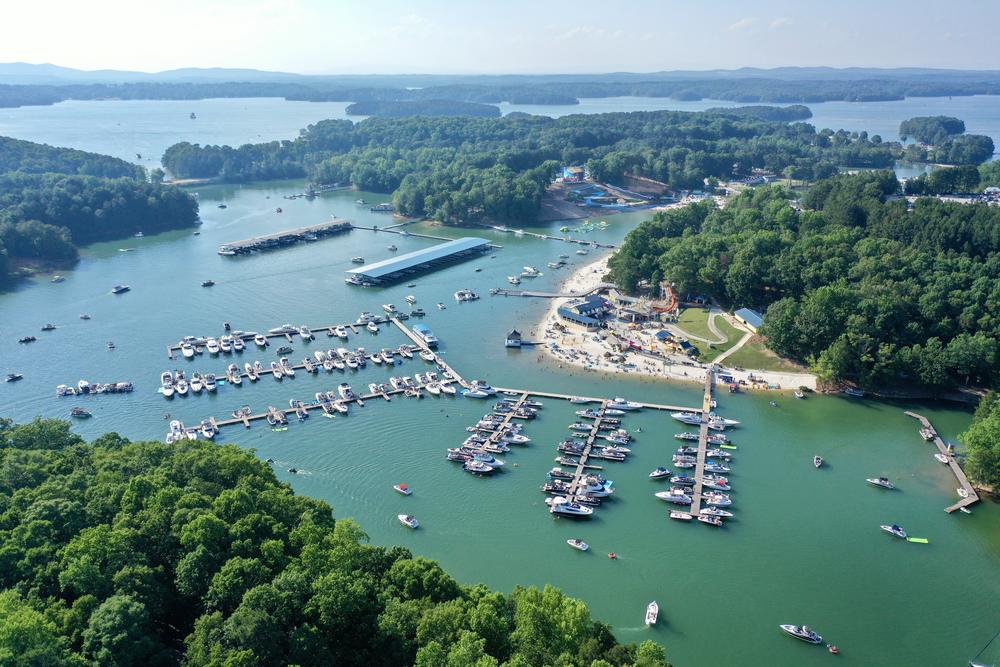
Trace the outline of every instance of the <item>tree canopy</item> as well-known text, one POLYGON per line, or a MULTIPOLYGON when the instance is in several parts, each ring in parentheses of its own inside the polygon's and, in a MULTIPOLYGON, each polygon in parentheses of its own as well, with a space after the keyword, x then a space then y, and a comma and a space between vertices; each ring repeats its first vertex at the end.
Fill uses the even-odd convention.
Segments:
POLYGON ((458 583, 436 564, 399 547, 373 546, 355 521, 334 519, 327 503, 296 495, 251 453, 233 446, 191 441, 170 445, 154 442, 131 442, 113 433, 86 444, 62 420, 41 420, 19 425, 0 419, 0 663, 7 665, 149 665, 222 666, 253 665, 423 665, 428 667, 581 665, 665 667, 663 650, 648 642, 639 647, 618 644, 607 626, 592 619, 585 605, 553 588, 518 588, 508 595, 458 583))
POLYGON ((839 176, 817 183, 801 201, 801 212, 792 207, 789 194, 778 186, 749 189, 720 210, 708 203, 660 213, 631 232, 610 262, 612 278, 627 289, 635 289, 641 280, 675 282, 682 293, 704 293, 734 307, 749 306, 767 311, 761 332, 775 352, 809 363, 822 379, 881 386, 908 383, 939 389, 961 384, 995 386, 1000 378, 1000 317, 1000 210, 983 204, 965 205, 920 198, 910 209, 905 201, 886 197, 898 192, 898 182, 890 171, 839 176))

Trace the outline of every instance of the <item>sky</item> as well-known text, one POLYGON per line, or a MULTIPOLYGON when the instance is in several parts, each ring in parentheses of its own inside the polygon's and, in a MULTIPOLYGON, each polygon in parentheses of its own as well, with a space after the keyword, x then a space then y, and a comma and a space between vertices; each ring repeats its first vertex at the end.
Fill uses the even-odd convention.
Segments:
POLYGON ((612 1, 470 0, 165 0, 0 0, 0 62, 50 63, 84 69, 120 69, 154 71, 184 67, 241 67, 313 74, 414 73, 561 73, 788 66, 936 67, 1000 69, 999 0, 644 0, 612 1))

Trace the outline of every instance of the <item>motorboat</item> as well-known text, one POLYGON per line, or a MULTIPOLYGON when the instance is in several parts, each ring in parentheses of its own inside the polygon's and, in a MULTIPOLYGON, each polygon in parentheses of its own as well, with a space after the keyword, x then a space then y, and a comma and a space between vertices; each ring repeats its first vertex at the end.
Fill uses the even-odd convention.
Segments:
POLYGON ((717 527, 721 527, 723 524, 723 519, 717 516, 703 514, 699 514, 696 519, 700 522, 717 527))
POLYGON ((427 362, 432 363, 436 361, 436 357, 434 353, 427 350, 424 350, 419 353, 420 358, 427 362))
POLYGON ((657 601, 652 601, 647 606, 645 617, 645 625, 650 626, 655 625, 658 619, 659 607, 657 601))
POLYGON ((894 490, 896 488, 894 484, 890 482, 888 478, 882 476, 875 478, 869 478, 865 480, 871 485, 890 490, 894 490))
POLYGON ((379 353, 386 365, 393 365, 396 363, 395 356, 395 351, 390 349, 382 349, 379 353))
POLYGON ((379 329, 378 325, 373 321, 369 321, 366 325, 367 330, 372 333, 378 333, 379 329))
POLYGON ((801 399, 805 398, 805 394, 800 390, 795 390, 793 393, 796 399, 801 399))
POLYGON ((519 277, 515 276, 508 276, 507 279, 508 282, 513 285, 517 285, 521 284, 521 281, 519 277))
POLYGON ((396 351, 403 357, 409 359, 413 359, 413 354, 409 347, 405 345, 401 345, 396 351))
POLYGON ((398 310, 394 304, 389 303, 381 305, 384 311, 391 316, 397 314, 398 310))
POLYGON ((441 387, 438 383, 432 382, 425 385, 425 389, 432 395, 439 396, 441 393, 441 387))
POLYGON ((161 390, 164 396, 168 398, 173 396, 175 392, 173 375, 168 371, 166 371, 161 374, 161 390))
POLYGON ((551 514, 569 518, 590 518, 594 512, 593 508, 587 506, 577 502, 570 501, 570 499, 564 496, 558 496, 550 499, 546 499, 551 514))
POLYGON ((641 409, 642 405, 639 403, 629 401, 621 397, 615 397, 606 407, 616 410, 632 411, 641 409))
POLYGON ((683 456, 691 456, 697 454, 698 448, 694 447, 687 446, 683 446, 676 449, 676 455, 683 456))
POLYGON ((268 340, 263 334, 256 334, 254 337, 254 341, 257 346, 263 348, 269 345, 268 340))
POLYGON ((127 285, 121 284, 122 285, 117 285, 112 288, 111 292, 116 295, 121 294, 128 292, 131 288, 127 285))
POLYGON ((281 365, 278 364, 278 362, 272 361, 270 364, 270 369, 273 376, 275 380, 281 380, 284 375, 281 365))
POLYGON ((457 291, 453 295, 456 301, 460 302, 464 302, 476 300, 480 298, 478 294, 470 289, 464 288, 457 291))
POLYGON ((251 382, 255 382, 259 379, 259 375, 257 369, 251 364, 248 362, 244 364, 244 370, 248 378, 251 382))
MULTIPOLYGON (((204 388, 209 392, 215 392, 217 388, 217 379, 214 373, 209 373, 204 376, 203 381, 204 388)), ((239 384, 239 383, 234 381, 234 384, 239 384)))
POLYGON ((822 637, 807 626, 802 626, 783 624, 778 626, 784 633, 797 639, 813 644, 818 644, 822 643, 822 637))
POLYGON ((340 401, 335 400, 331 402, 331 406, 338 412, 342 414, 346 414, 349 412, 349 408, 345 404, 340 401))
POLYGON ((37 340, 35 336, 24 336, 18 340, 18 343, 23 344, 34 342, 37 340))
POLYGON ((365 263, 365 262, 364 258, 360 256, 355 256, 357 257, 352 257, 351 262, 357 264, 361 264, 365 263))
POLYGON ((695 478, 686 475, 680 474, 682 475, 675 475, 670 478, 670 483, 681 486, 693 486, 696 482, 695 478))
POLYGON ((181 346, 182 357, 192 359, 195 355, 195 351, 194 346, 190 343, 183 343, 181 346))
POLYGON ((204 385, 202 377, 199 373, 193 373, 189 383, 190 388, 192 392, 196 393, 200 393, 203 389, 204 385))
POLYGON ((463 466, 464 470, 472 474, 481 475, 488 475, 493 473, 497 470, 495 467, 482 461, 473 459, 465 462, 463 466))
POLYGON ((595 402, 595 399, 592 399, 580 397, 570 397, 568 401, 572 404, 586 404, 590 403, 595 402))
POLYGON ((702 480, 703 487, 714 490, 723 491, 731 491, 731 486, 727 482, 716 479, 709 479, 711 478, 702 480))
POLYGON ((74 418, 84 419, 92 417, 91 413, 84 409, 79 407, 75 407, 71 409, 70 416, 74 418))
POLYGON ((704 469, 706 472, 717 473, 728 473, 732 470, 727 466, 720 463, 710 462, 705 464, 704 469))
POLYGON ((397 484, 392 487, 399 493, 405 496, 408 496, 412 494, 412 490, 405 484, 397 484))
POLYGON ((593 427, 590 423, 576 422, 572 423, 567 427, 571 430, 579 432, 587 432, 592 431, 593 427))
POLYGON ((404 514, 400 514, 396 516, 400 523, 409 528, 413 529, 417 529, 420 525, 418 521, 415 516, 404 514))
POLYGON ((956 490, 957 493, 962 499, 966 499, 970 497, 970 494, 968 490, 962 487, 958 487, 956 490))
POLYGON ((216 433, 215 429, 207 419, 201 422, 199 429, 202 436, 210 440, 214 439, 216 433))
POLYGON ((660 466, 648 474, 649 479, 661 479, 669 477, 672 475, 671 471, 667 468, 660 466))
POLYGON ((714 506, 709 506, 701 509, 701 514, 710 516, 723 517, 732 517, 734 516, 732 512, 725 510, 719 508, 714 506))
MULTIPOLYGON (((456 395, 457 392, 454 386, 449 385, 445 384, 441 384, 439 385, 441 393, 452 395, 456 395)), ((525 441, 531 441, 529 439, 525 441)))
POLYGON ((287 357, 281 357, 279 361, 283 374, 292 377, 295 375, 295 371, 287 357))
POLYGON ((311 331, 308 327, 303 325, 303 326, 298 327, 297 331, 300 337, 304 341, 309 341, 314 339, 314 336, 311 331))
POLYGON ((338 326, 333 329, 334 333, 338 338, 343 339, 347 339, 349 335, 347 328, 343 326, 338 326))
POLYGON ((934 454, 934 458, 939 462, 946 465, 950 463, 948 456, 947 456, 939 452, 934 454))
POLYGON ((417 299, 418 298, 413 295, 408 295, 405 297, 405 301, 410 304, 416 303, 417 299))
POLYGON ((699 434, 688 432, 682 432, 684 433, 675 434, 674 437, 676 439, 690 441, 695 441, 699 440, 699 434))
POLYGON ((692 504, 692 498, 688 495, 684 493, 679 493, 672 490, 656 492, 654 496, 669 503, 688 506, 692 504))
POLYGON ((175 389, 177 394, 182 396, 186 396, 188 394, 189 386, 187 381, 183 378, 178 378, 175 383, 175 389))
POLYGON ((205 347, 209 354, 216 355, 221 351, 220 343, 217 339, 209 337, 205 342, 205 347))
POLYGON ((23 379, 23 375, 19 373, 8 373, 5 378, 5 382, 15 382, 23 379))
POLYGON ((341 383, 338 387, 338 393, 341 399, 347 401, 353 400, 357 398, 350 385, 346 383, 341 383))
POLYGON ((932 441, 935 437, 935 433, 932 429, 925 427, 919 428, 919 433, 922 438, 927 441, 932 441))
POLYGON ((373 352, 370 357, 371 361, 377 365, 381 365, 384 360, 382 356, 379 352, 373 352))
POLYGON ((589 550, 589 544, 581 540, 574 538, 566 540, 566 541, 569 546, 580 551, 585 551, 589 550))
POLYGON ((683 423, 691 425, 700 425, 702 422, 702 417, 700 413, 686 411, 678 412, 671 413, 671 417, 683 423))
POLYGON ((706 458, 715 459, 721 459, 727 461, 731 460, 732 456, 730 453, 720 449, 710 449, 706 451, 706 458))
POLYGON ((706 494, 703 494, 703 501, 709 506, 727 507, 732 505, 732 500, 728 495, 721 493, 710 493, 706 494))
POLYGON ((668 513, 668 517, 672 519, 684 521, 690 521, 694 518, 693 515, 687 512, 672 510, 668 513))
POLYGON ((233 338, 229 335, 224 335, 219 340, 219 346, 222 353, 229 354, 233 351, 233 338))
POLYGON ((722 417, 714 413, 711 413, 708 415, 710 423, 715 423, 726 426, 736 426, 740 425, 740 421, 722 417))

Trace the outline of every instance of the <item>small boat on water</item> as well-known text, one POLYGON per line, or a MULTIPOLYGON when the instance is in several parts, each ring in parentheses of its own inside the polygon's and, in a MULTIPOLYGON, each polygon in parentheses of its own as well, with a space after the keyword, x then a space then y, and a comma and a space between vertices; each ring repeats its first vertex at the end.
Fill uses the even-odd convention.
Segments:
POLYGON ((594 512, 593 508, 587 506, 577 502, 570 501, 570 499, 564 496, 558 496, 550 499, 546 499, 551 514, 562 517, 583 519, 592 517, 594 512))
POLYGON ((723 522, 722 518, 708 514, 700 514, 696 517, 699 522, 703 523, 717 527, 723 527, 723 522))
POLYGON ((10 373, 6 375, 5 382, 15 382, 23 379, 23 375, 19 373, 10 373))
POLYGON ((967 489, 966 489, 962 487, 957 487, 956 491, 959 496, 960 497, 964 499, 968 498, 970 495, 967 489))
POLYGON ((117 285, 112 288, 111 292, 116 295, 125 293, 131 290, 130 286, 122 284, 123 285, 117 285))
POLYGON ((412 494, 412 490, 405 484, 397 484, 392 487, 397 491, 397 492, 405 496, 408 496, 412 494))
POLYGON ((374 321, 370 321, 365 325, 368 331, 374 334, 379 332, 379 328, 374 321))
POLYGON ((934 454, 934 458, 939 462, 943 464, 949 464, 949 458, 945 455, 939 452, 934 454))
POLYGON ((464 288, 455 292, 454 295, 455 300, 459 302, 466 302, 476 300, 480 298, 477 293, 468 288, 464 288))
POLYGON ((400 523, 409 528, 414 529, 418 528, 420 524, 415 516, 404 514, 400 514, 396 516, 400 523))
POLYGON ((659 607, 657 601, 652 601, 647 606, 645 617, 645 623, 648 627, 656 624, 658 619, 659 607))
POLYGON ((202 282, 201 286, 206 288, 214 286, 215 284, 214 280, 209 279, 202 282))
POLYGON ((899 525, 893 524, 891 525, 880 525, 881 530, 900 539, 907 539, 907 533, 899 525))
POLYGON ((823 466, 824 461, 822 457, 818 455, 817 455, 813 457, 813 464, 815 468, 819 468, 823 466))
POLYGON ((589 550, 589 544, 581 540, 575 538, 571 538, 566 541, 568 545, 575 549, 586 552, 585 551, 589 550))
POLYGON ((805 394, 800 390, 794 390, 794 395, 796 399, 803 399, 805 398, 805 394))
POLYGON ((871 485, 876 486, 889 490, 893 490, 896 488, 894 484, 890 482, 888 478, 882 476, 875 478, 869 478, 865 480, 871 485))
POLYGON ((82 408, 75 407, 72 408, 70 413, 71 417, 83 419, 92 417, 91 413, 82 408))
POLYGON ((783 624, 778 626, 786 634, 797 639, 813 644, 820 644, 822 641, 822 637, 807 626, 802 626, 783 624))
POLYGON ((690 521, 694 519, 693 515, 687 512, 671 510, 668 515, 671 519, 683 521, 690 521))
POLYGON ((352 263, 360 264, 364 264, 365 262, 364 258, 360 256, 356 256, 351 259, 352 263))
POLYGON ((672 476, 672 472, 668 468, 660 466, 648 474, 649 479, 661 479, 672 476))
POLYGON ((927 427, 923 427, 919 429, 919 433, 922 438, 927 441, 931 441, 935 439, 935 434, 933 430, 927 427))

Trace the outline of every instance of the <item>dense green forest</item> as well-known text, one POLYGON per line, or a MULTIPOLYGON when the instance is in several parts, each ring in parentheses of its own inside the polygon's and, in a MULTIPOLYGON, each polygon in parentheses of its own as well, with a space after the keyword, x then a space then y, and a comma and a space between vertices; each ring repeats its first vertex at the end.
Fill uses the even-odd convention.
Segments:
POLYGON ((599 98, 619 96, 661 97, 682 100, 714 99, 747 103, 803 103, 833 101, 885 101, 917 96, 931 97, 1000 94, 1000 80, 994 72, 930 72, 912 76, 904 72, 883 71, 875 76, 840 74, 829 76, 830 72, 804 73, 796 70, 762 71, 743 76, 730 73, 721 77, 666 72, 642 74, 435 77, 390 76, 386 77, 299 77, 294 81, 240 81, 237 73, 230 82, 147 82, 50 85, 0 85, 0 107, 56 103, 63 100, 132 99, 166 99, 171 100, 254 97, 282 97, 289 100, 320 101, 421 101, 436 99, 493 104, 508 102, 516 104, 577 104, 580 98, 599 98))
POLYGON ((417 116, 473 116, 491 118, 499 117, 501 113, 497 106, 472 102, 465 102, 450 100, 431 99, 422 101, 389 101, 372 100, 352 103, 345 108, 348 115, 394 117, 417 116))
POLYGON ((482 218, 531 220, 537 212, 544 187, 564 164, 585 164, 596 179, 616 183, 627 172, 660 180, 677 189, 700 189, 707 177, 726 178, 750 173, 756 167, 780 172, 790 166, 812 178, 835 172, 837 166, 888 167, 900 152, 900 146, 863 133, 817 131, 811 125, 733 116, 730 110, 719 113, 694 113, 669 111, 574 115, 558 119, 514 113, 497 119, 470 118, 370 118, 356 124, 342 120, 327 120, 307 127, 296 140, 241 146, 200 146, 182 142, 168 148, 162 164, 176 177, 219 177, 231 181, 306 176, 321 183, 350 183, 362 189, 393 193, 396 209, 406 215, 435 217, 448 223, 482 218))
POLYGON ((762 334, 775 352, 806 362, 824 380, 853 382, 865 386, 917 384, 936 389, 968 384, 992 387, 1000 380, 1000 209, 983 204, 963 205, 922 198, 909 209, 905 200, 890 198, 900 187, 891 171, 880 171, 830 178, 815 184, 801 201, 801 213, 792 206, 789 194, 777 185, 749 190, 718 211, 710 203, 659 213, 630 233, 610 262, 612 279, 631 290, 642 280, 675 282, 682 293, 705 293, 732 307, 749 306, 766 311, 762 334))
POLYGON ((964 469, 973 480, 989 486, 995 490, 1000 488, 1000 396, 994 391, 990 391, 981 400, 978 406, 971 426, 959 436, 959 440, 966 447, 967 458, 965 462, 964 469))
POLYGON ((994 150, 994 144, 991 138, 983 135, 965 135, 965 122, 957 118, 945 116, 911 118, 902 122, 898 131, 903 141, 911 138, 920 143, 906 146, 904 157, 908 161, 927 162, 954 165, 971 165, 983 163, 992 157, 994 150))
POLYGON ((119 159, 92 153, 0 137, 0 285, 7 284, 16 266, 27 263, 64 264, 77 260, 77 245, 129 236, 138 231, 153 233, 196 224, 198 207, 195 199, 177 188, 147 181, 144 169, 119 159))
POLYGON ((592 619, 585 604, 553 589, 517 588, 509 595, 457 583, 435 563, 412 555, 406 548, 373 546, 355 521, 334 518, 327 503, 296 495, 254 454, 231 445, 187 441, 169 446, 156 442, 132 443, 113 433, 86 444, 61 420, 38 420, 21 426, 0 419, 0 664, 54 667, 90 665, 220 667, 307 665, 457 667, 610 666, 665 667, 663 650, 651 641, 637 647, 618 644, 607 626, 592 619))
POLYGON ((982 178, 980 167, 970 166, 962 166, 960 167, 942 168, 936 169, 929 173, 908 179, 905 186, 905 194, 910 195, 929 195, 959 193, 973 193, 979 191, 982 178))
POLYGON ((807 120, 813 116, 812 111, 805 105, 792 105, 784 107, 756 105, 748 105, 730 108, 724 107, 708 108, 705 113, 713 113, 738 117, 752 117, 760 120, 783 121, 792 121, 807 120))
POLYGON ((910 118, 901 122, 899 129, 900 138, 904 141, 911 138, 915 141, 931 144, 935 144, 944 141, 953 136, 965 133, 966 129, 964 121, 955 117, 943 116, 926 116, 910 118))

